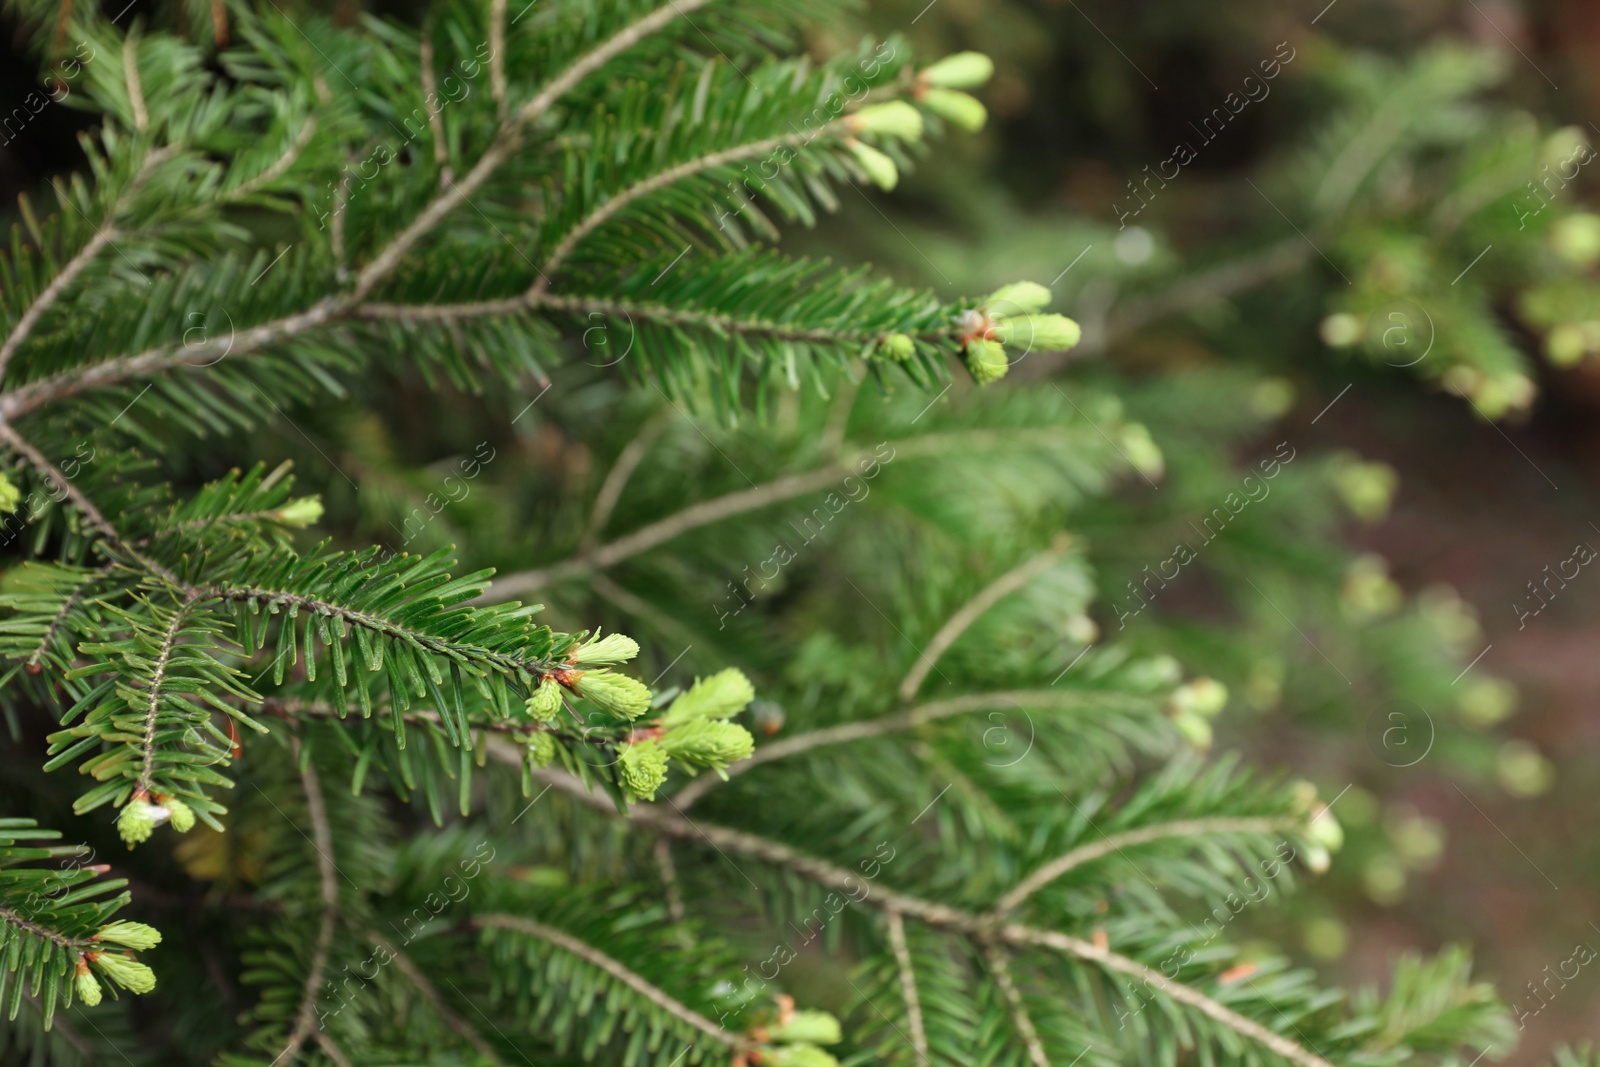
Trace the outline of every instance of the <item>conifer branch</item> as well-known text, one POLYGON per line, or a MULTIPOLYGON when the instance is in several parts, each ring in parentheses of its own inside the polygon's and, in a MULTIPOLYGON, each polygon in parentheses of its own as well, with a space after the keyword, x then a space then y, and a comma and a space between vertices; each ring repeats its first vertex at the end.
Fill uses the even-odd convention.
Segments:
POLYGON ((353 1067, 352 1063, 342 1050, 325 1030, 319 1030, 316 1034, 316 1042, 334 1063, 338 1067, 353 1067))
POLYGON ((931 1063, 920 1000, 912 961, 905 934, 903 918, 897 910, 889 909, 886 914, 890 944, 896 960, 901 986, 902 997, 906 1008, 910 1038, 914 1051, 924 1064, 931 1063))
MULTIPOLYGON (((874 454, 861 449, 845 456, 838 461, 810 471, 782 476, 762 486, 737 491, 698 503, 594 549, 537 569, 512 573, 495 581, 490 593, 495 600, 511 599, 532 593, 556 581, 578 577, 595 570, 607 568, 700 527, 778 503, 823 487, 852 472, 853 464, 874 454)), ((1013 444, 1059 440, 1059 430, 1000 432, 968 429, 884 442, 894 450, 896 458, 917 458, 966 449, 981 449, 1013 444)))
POLYGON ((316 1024, 316 998, 322 985, 339 914, 339 895, 331 829, 318 775, 310 760, 305 759, 298 737, 291 734, 291 752, 298 765, 312 830, 312 842, 318 854, 319 891, 322 911, 312 956, 294 1026, 285 1045, 272 1063, 291 1064, 316 1024))
POLYGON ((275 181, 292 167, 317 130, 316 116, 308 114, 294 137, 281 155, 265 169, 229 192, 224 199, 228 201, 237 201, 252 195, 263 187, 275 181))
POLYGON ((492 913, 475 917, 473 921, 476 926, 510 930, 546 941, 580 958, 615 978, 672 1016, 700 1031, 719 1043, 736 1050, 743 1047, 742 1040, 670 995, 618 961, 590 945, 562 931, 519 916, 492 913))
POLYGON ((489 62, 491 95, 496 104, 497 116, 502 123, 506 120, 508 107, 505 62, 505 32, 507 8, 506 0, 490 0, 489 21, 489 42, 490 51, 489 62))
MULTIPOLYGON (((1087 708, 1098 705, 1110 707, 1120 702, 1099 695, 1046 689, 1001 691, 968 695, 932 702, 879 718, 853 721, 809 731, 757 748, 751 756, 728 767, 725 772, 730 778, 762 764, 819 748, 905 731, 930 722, 979 711, 1030 706, 1087 708)), ((673 796, 674 802, 685 810, 703 796, 721 784, 721 779, 702 775, 673 796)))
POLYGON ((1020 993, 1009 972, 1009 956, 1000 945, 989 943, 983 946, 984 954, 996 983, 1006 1003, 1014 1024, 1034 1067, 1051 1067, 1033 1022, 1020 993))
POLYGON ((430 980, 413 961, 378 932, 369 930, 368 938, 371 943, 387 952, 400 971, 413 985, 443 1022, 464 1040, 489 1063, 499 1065, 503 1062, 493 1048, 482 1035, 451 1008, 430 980))
POLYGON ((350 298, 352 303, 363 301, 422 237, 432 230, 442 219, 479 189, 519 146, 522 130, 539 118, 564 95, 600 67, 680 15, 686 15, 712 0, 669 0, 666 4, 641 18, 572 63, 517 112, 501 129, 479 160, 459 182, 453 182, 359 272, 350 298))
MULTIPOLYGON (((858 902, 883 910, 893 910, 986 942, 996 938, 1013 946, 1042 946, 1148 983, 1148 987, 1196 1009, 1247 1038, 1257 1042, 1300 1067, 1335 1067, 1320 1055, 1221 1004, 1193 987, 1166 977, 1143 964, 1085 940, 1013 922, 996 927, 993 919, 882 886, 876 886, 858 902)), ((861 888, 861 879, 853 872, 782 843, 740 830, 695 820, 653 804, 639 804, 628 810, 627 820, 689 841, 700 840, 726 852, 753 857, 789 870, 819 884, 852 894, 861 888)), ((591 795, 581 782, 565 772, 547 769, 538 773, 541 780, 559 787, 596 810, 620 817, 608 798, 591 795)), ((496 759, 508 759, 508 753, 496 752, 496 759)))
MULTIPOLYGON (((434 67, 433 25, 431 19, 423 28, 420 42, 419 59, 427 122, 434 145, 433 151, 435 163, 440 169, 440 185, 443 189, 451 183, 452 177, 448 163, 448 148, 442 120, 441 108, 428 102, 438 100, 437 82, 434 67)), ((503 21, 504 0, 494 0, 503 21)))
POLYGON ((137 62, 138 38, 137 33, 129 32, 124 39, 121 55, 125 84, 133 114, 134 126, 141 133, 147 130, 149 123, 149 118, 137 62))
POLYGON ((177 369, 209 367, 225 356, 243 356, 334 320, 340 312, 340 302, 327 297, 307 309, 225 337, 190 345, 161 345, 132 356, 115 358, 46 377, 0 395, 0 416, 9 423, 51 402, 92 389, 108 387, 136 377, 154 375, 177 369))
POLYGON ((1068 547, 1069 539, 1065 534, 1058 534, 1049 548, 995 579, 952 615, 928 643, 899 687, 898 694, 901 702, 909 702, 945 651, 980 617, 1004 597, 1023 588, 1057 563, 1068 547))
POLYGON ((1188 985, 1166 977, 1159 972, 1136 961, 1084 940, 1056 932, 1013 924, 1000 928, 999 934, 1010 943, 1046 947, 1070 956, 1096 963, 1145 983, 1147 988, 1158 991, 1201 1012, 1219 1023, 1256 1042, 1300 1067, 1335 1067, 1330 1062, 1315 1052, 1236 1012, 1188 985))
POLYGON ((148 151, 127 189, 117 199, 100 224, 93 227, 95 233, 85 244, 62 268, 32 302, 0 345, 0 383, 4 382, 5 374, 14 353, 28 337, 40 317, 54 305, 101 250, 123 235, 115 224, 116 216, 129 197, 143 184, 152 169, 174 153, 172 146, 165 146, 148 151))
POLYGON ((175 610, 162 638, 156 657, 152 664, 150 681, 148 685, 141 752, 141 767, 134 793, 135 798, 145 796, 151 791, 156 752, 156 734, 159 723, 162 699, 162 687, 165 683, 167 671, 185 621, 194 604, 191 596, 175 610))
POLYGON ((36 322, 72 284, 87 265, 120 234, 108 219, 65 265, 28 307, 0 346, 0 382, 3 382, 6 370, 15 351, 29 335, 36 322))
POLYGON ((42 666, 43 658, 48 651, 57 634, 75 608, 95 582, 108 575, 114 570, 116 564, 108 564, 93 575, 88 575, 63 599, 62 603, 47 625, 38 644, 24 663, 29 672, 37 672, 42 666))
POLYGON ((999 899, 992 913, 998 919, 1005 918, 1037 891, 1076 868, 1123 849, 1161 839, 1175 837, 1198 837, 1212 834, 1271 833, 1290 829, 1298 825, 1297 820, 1282 818, 1217 817, 1201 819, 1180 820, 1148 826, 1120 833, 1103 836, 1102 840, 1077 847, 1038 868, 999 899))
POLYGON ((653 853, 660 871, 667 902, 668 916, 675 922, 683 922, 686 912, 669 841, 666 837, 657 837, 653 846, 653 853))
POLYGON ((580 541, 580 546, 586 550, 592 549, 616 505, 629 479, 677 415, 677 410, 670 405, 660 409, 645 421, 638 434, 627 443, 608 472, 594 500, 586 529, 580 541))
POLYGON ((632 202, 693 175, 727 164, 766 155, 782 147, 800 145, 841 128, 841 123, 836 121, 814 132, 776 136, 721 150, 678 164, 623 189, 595 208, 563 237, 547 258, 529 294, 530 298, 538 298, 548 290, 551 278, 585 237, 632 202))
POLYGON ((57 467, 34 446, 17 432, 4 417, 0 415, 0 443, 14 451, 39 473, 77 509, 89 525, 120 551, 155 575, 179 588, 189 588, 186 584, 167 568, 144 554, 126 540, 118 529, 109 521, 95 504, 57 467))
POLYGON ((594 570, 606 568, 697 528, 740 514, 759 509, 830 485, 849 471, 843 464, 831 464, 823 468, 778 478, 764 486, 739 491, 699 503, 606 544, 544 568, 510 574, 494 583, 490 590, 496 599, 514 598, 528 594, 556 581, 581 576, 594 570))

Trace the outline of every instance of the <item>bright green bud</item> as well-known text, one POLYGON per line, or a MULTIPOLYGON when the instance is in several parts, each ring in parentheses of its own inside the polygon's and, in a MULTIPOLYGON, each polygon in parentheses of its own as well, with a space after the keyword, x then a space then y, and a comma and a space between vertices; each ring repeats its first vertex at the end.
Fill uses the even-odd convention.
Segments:
POLYGON ((77 995, 79 1000, 83 1005, 91 1007, 98 1005, 102 999, 102 991, 100 985, 93 975, 87 968, 80 965, 81 969, 76 972, 74 982, 77 995))
POLYGON ((1368 554, 1357 558, 1346 571, 1342 585, 1341 597, 1346 613, 1356 621, 1365 621, 1390 615, 1399 610, 1403 602, 1403 594, 1399 586, 1389 578, 1385 561, 1379 556, 1368 554))
POLYGON ((1026 314, 1004 319, 997 324, 996 336, 1004 343, 1030 351, 1066 351, 1077 345, 1081 338, 1081 327, 1073 320, 1060 314, 1026 314))
POLYGON ((1337 852, 1345 842, 1341 825, 1327 806, 1319 804, 1306 830, 1308 840, 1330 852, 1337 852))
POLYGON ((980 385, 987 385, 1004 377, 1010 365, 1001 342, 982 339, 974 339, 966 343, 965 356, 966 364, 974 380, 980 385))
POLYGON ((651 700, 650 690, 638 680, 603 669, 583 673, 576 683, 575 688, 579 695, 606 709, 631 720, 637 718, 649 709, 651 700))
POLYGON ((743 726, 716 719, 700 719, 667 730, 660 741, 661 748, 670 756, 690 765, 721 770, 732 763, 749 757, 753 750, 753 737, 743 726))
POLYGON ((1581 361, 1589 352, 1587 331, 1579 323, 1561 323, 1552 328, 1545 338, 1544 350, 1552 364, 1560 368, 1570 367, 1581 361))
POLYGON ((1335 488, 1345 504, 1356 517, 1367 522, 1378 521, 1388 512, 1398 484, 1398 475, 1392 467, 1382 462, 1351 462, 1340 465, 1334 475, 1335 488))
POLYGON ((885 358, 899 362, 903 362, 912 358, 915 352, 915 343, 909 335, 902 333, 892 333, 883 338, 878 345, 878 353, 885 358))
POLYGON ((1227 687, 1213 678, 1201 677, 1192 680, 1174 691, 1170 702, 1175 713, 1193 713, 1207 718, 1216 716, 1226 704, 1228 697, 1227 687))
POLYGON ((123 840, 131 847, 149 839, 160 819, 166 816, 166 812, 144 800, 132 800, 122 808, 117 821, 118 831, 123 840))
POLYGON ((147 965, 117 953, 103 952, 94 954, 92 963, 112 981, 136 994, 148 993, 155 987, 156 981, 154 973, 147 965))
POLYGON ((1030 281, 1021 281, 1004 286, 989 296, 984 306, 993 315, 999 317, 1037 312, 1047 306, 1053 298, 1050 289, 1043 285, 1030 281))
POLYGON ((1295 397, 1294 385, 1285 378, 1273 377, 1261 380, 1251 389, 1250 404, 1253 411, 1262 418, 1275 419, 1287 413, 1293 405, 1295 397))
POLYGON ((979 52, 967 51, 948 56, 932 64, 921 72, 920 79, 927 85, 950 89, 961 89, 974 88, 985 84, 993 75, 995 63, 987 56, 979 52))
POLYGON ((763 1064, 769 1063, 774 1067, 838 1067, 838 1061, 832 1056, 818 1047, 808 1044, 795 1044, 775 1047, 763 1055, 763 1064))
POLYGON ((665 780, 667 773, 667 756, 658 743, 652 740, 646 740, 627 745, 621 750, 617 766, 619 782, 637 799, 654 800, 656 791, 665 780))
POLYGON ((1477 728, 1487 728, 1495 725, 1511 715, 1515 708, 1516 700, 1516 689, 1510 683, 1498 678, 1481 678, 1468 683, 1458 700, 1458 706, 1465 721, 1471 726, 1477 728))
POLYGON ((313 495, 293 500, 275 512, 277 521, 284 525, 300 528, 305 528, 321 521, 324 511, 320 496, 313 495))
POLYGON ((556 747, 553 738, 543 731, 532 731, 523 738, 526 747, 528 764, 537 770, 551 764, 556 756, 556 747))
POLYGON ((969 133, 981 130, 987 121, 987 111, 984 105, 974 97, 966 93, 948 89, 932 88, 925 91, 919 98, 920 102, 932 112, 957 128, 969 133))
POLYGON ((1331 863, 1331 856, 1326 847, 1313 843, 1307 845, 1301 854, 1308 869, 1318 875, 1326 873, 1330 869, 1331 863))
POLYGON ((99 929, 95 936, 101 941, 115 943, 134 950, 148 950, 161 942, 162 936, 158 930, 145 924, 131 921, 117 921, 99 929))
POLYGON ((531 718, 536 722, 547 723, 553 720, 561 710, 563 688, 554 678, 545 677, 526 701, 526 708, 531 718))
POLYGON ((869 180, 886 191, 894 189, 898 181, 898 169, 893 160, 882 152, 862 142, 852 139, 847 143, 858 164, 869 180))
POLYGON ((15 511, 22 498, 22 493, 4 474, 0 474, 0 513, 9 513, 15 511))
POLYGON ((1213 730, 1209 720, 1193 712, 1181 712, 1171 719, 1176 730, 1198 750, 1206 751, 1210 749, 1213 739, 1213 730))
POLYGON ((894 100, 864 107, 847 118, 846 123, 852 132, 878 134, 909 141, 921 140, 924 128, 923 117, 915 107, 902 100, 894 100))
POLYGON ((1133 467, 1147 478, 1158 481, 1164 474, 1164 456, 1145 426, 1140 423, 1128 423, 1123 426, 1119 435, 1122 453, 1133 467))
POLYGON ((196 819, 192 808, 184 802, 174 797, 161 797, 161 806, 168 810, 172 827, 180 833, 186 833, 194 827, 196 819))
POLYGON ((1551 245, 1558 255, 1577 266, 1588 267, 1600 260, 1600 215, 1588 213, 1576 213, 1565 216, 1556 222, 1550 232, 1551 245))
POLYGON ((662 724, 667 727, 697 719, 724 719, 736 714, 745 708, 755 696, 754 689, 748 678, 738 668, 727 668, 703 679, 697 679, 693 686, 675 700, 662 720, 662 724))
POLYGON ((1337 312, 1324 317, 1319 326, 1319 335, 1325 344, 1337 348, 1349 347, 1361 340, 1364 328, 1361 318, 1346 312, 1337 312))
POLYGON ((817 1045, 827 1045, 839 1043, 842 1039, 842 1030, 839 1021, 830 1013, 812 1010, 793 1011, 785 1022, 767 1028, 768 1039, 778 1042, 801 1042, 817 1045))
POLYGON ((636 657, 639 651, 639 645, 633 639, 621 634, 614 633, 597 640, 591 641, 578 649, 571 658, 574 663, 580 666, 591 666, 626 662, 636 657))

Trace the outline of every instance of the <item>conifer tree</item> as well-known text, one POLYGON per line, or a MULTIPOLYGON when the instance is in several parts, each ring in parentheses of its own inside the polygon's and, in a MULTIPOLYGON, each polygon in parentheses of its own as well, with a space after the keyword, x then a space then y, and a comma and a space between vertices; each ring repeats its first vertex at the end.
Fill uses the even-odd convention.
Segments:
MULTIPOLYGON (((1162 478, 1167 459, 1107 381, 1011 390, 1000 380, 1014 362, 1080 339, 1036 280, 949 304, 866 273, 771 250, 778 222, 805 222, 863 184, 889 190, 935 136, 979 125, 989 60, 970 53, 917 62, 896 38, 820 62, 796 54, 817 5, 733 0, 458 2, 432 7, 419 29, 373 18, 351 28, 241 5, 183 6, 162 29, 75 8, 32 10, 41 61, 95 114, 87 174, 61 178, 50 212, 22 203, 0 291, 0 428, 10 560, 0 590, 11 750, 0 833, 2 1047, 39 1063, 705 1063, 813 1067, 836 1063, 1460 1065, 1513 1039, 1508 1015, 1460 950, 1400 961, 1385 987, 1340 993, 1277 953, 1236 948, 1234 919, 1327 868, 1343 840, 1333 797, 1206 754, 1226 686, 1110 629, 1084 541, 1132 524, 1108 494, 1121 480, 1162 478), (428 473, 418 552, 354 542, 317 493, 299 492, 265 425, 329 405, 378 407, 389 379, 409 375, 497 420, 481 449, 428 473), (462 486, 535 452, 516 425, 535 407, 556 448, 581 448, 597 474, 570 478, 528 463, 442 548, 429 528, 462 486), (251 461, 199 484, 207 448, 251 461)), ((1453 655, 1417 624, 1399 657, 1431 679, 1453 655)), ((1361 605, 1390 592, 1322 569, 1305 582, 1361 605)), ((1290 532, 1337 556, 1327 528, 1290 532)), ((1323 500, 1337 470, 1298 482, 1323 500)))

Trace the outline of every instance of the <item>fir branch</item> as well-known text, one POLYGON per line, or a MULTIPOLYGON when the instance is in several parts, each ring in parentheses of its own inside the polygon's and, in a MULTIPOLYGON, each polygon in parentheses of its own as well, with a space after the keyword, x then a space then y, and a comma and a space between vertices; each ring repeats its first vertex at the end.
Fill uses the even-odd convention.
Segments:
POLYGON ((352 303, 364 300, 421 238, 482 186, 519 146, 522 130, 545 114, 565 94, 606 63, 669 23, 672 19, 703 7, 712 0, 670 0, 663 6, 642 17, 578 59, 554 78, 506 123, 472 169, 428 204, 417 217, 359 272, 351 296, 352 303))
POLYGON ((983 951, 993 977, 1005 1000, 1017 1032, 1023 1043, 1034 1067, 1052 1067, 1021 995, 1010 974, 1008 953, 1000 946, 991 943, 984 945, 983 951))
POLYGON ((719 1043, 737 1051, 745 1047, 742 1040, 670 995, 618 961, 590 945, 562 931, 519 916, 492 913, 476 916, 472 921, 477 926, 510 930, 546 941, 576 956, 610 975, 677 1019, 697 1029, 719 1043))
POLYGON ((505 61, 505 34, 507 7, 506 0, 490 0, 489 20, 490 74, 491 95, 496 105, 497 118, 503 123, 506 119, 508 107, 505 61))
POLYGON ((1142 982, 1148 987, 1200 1011, 1217 1022, 1258 1043, 1300 1067, 1336 1067, 1319 1054, 1236 1012, 1188 985, 1166 977, 1159 972, 1136 961, 1084 940, 1059 933, 1009 923, 1000 929, 999 934, 1011 944, 1043 946, 1076 958, 1096 963, 1142 982))
POLYGON ((206 368, 225 357, 247 355, 334 320, 341 311, 340 301, 328 297, 301 311, 234 334, 191 345, 160 345, 131 356, 120 357, 66 371, 40 379, 0 395, 0 417, 10 423, 42 406, 88 390, 113 386, 136 377, 160 374, 171 370, 206 368))
POLYGON ((316 1042, 334 1063, 336 1067, 354 1067, 351 1061, 342 1050, 325 1030, 319 1030, 315 1036, 316 1042))
MULTIPOLYGON (((447 188, 453 179, 448 160, 448 146, 442 119, 442 109, 427 102, 439 99, 434 64, 433 26, 431 18, 422 28, 419 61, 422 79, 423 96, 429 130, 434 143, 434 160, 440 171, 439 181, 441 188, 447 188)), ((493 0, 503 19, 504 9, 504 0, 493 0)), ((499 47, 494 54, 499 56, 499 47)))
POLYGON ((685 908, 669 840, 664 837, 657 837, 653 846, 653 854, 659 868, 666 897, 668 914, 673 921, 681 923, 685 917, 685 908))
POLYGON ((126 540, 116 526, 112 524, 82 490, 34 446, 17 432, 4 417, 0 415, 0 443, 18 454, 68 500, 72 503, 88 523, 119 551, 140 564, 151 573, 180 588, 188 588, 186 584, 167 568, 141 552, 126 540))
POLYGON ((273 1060, 273 1064, 292 1062, 316 1025, 316 998, 322 986, 339 914, 339 893, 331 829, 318 775, 311 760, 304 758, 299 738, 291 734, 291 753, 298 765, 312 830, 312 843, 318 854, 318 878, 322 913, 301 1000, 295 1015, 295 1024, 283 1048, 273 1060))
POLYGON ((27 339, 40 317, 55 304, 102 249, 111 245, 122 234, 115 224, 116 217, 128 200, 143 184, 152 170, 176 151, 173 146, 164 146, 147 152, 128 187, 115 201, 100 224, 93 227, 94 235, 62 268, 30 304, 0 346, 0 383, 4 382, 5 374, 14 353, 27 339))
POLYGON ((886 915, 890 944, 895 957, 900 979, 902 996, 906 1009, 911 1042, 914 1050, 923 1063, 931 1063, 920 1000, 912 960, 906 940, 903 918, 897 910, 887 909, 886 915))
MULTIPOLYGON (((497 600, 526 596, 554 582, 579 577, 610 566, 676 538, 692 530, 824 488, 854 470, 853 464, 874 454, 861 449, 815 470, 778 477, 769 483, 700 502, 617 539, 542 568, 508 574, 494 583, 490 593, 497 600)), ((923 458, 945 453, 1060 440, 1059 430, 1012 431, 962 430, 884 442, 894 449, 896 458, 923 458)))
POLYGON ((1217 817, 1171 821, 1115 834, 1103 835, 1102 840, 1074 848, 1034 871, 999 899, 993 910, 994 917, 1002 920, 1040 889, 1078 867, 1123 849, 1166 838, 1191 838, 1215 834, 1256 833, 1264 834, 1287 831, 1299 825, 1298 820, 1283 818, 1217 817))
MULTIPOLYGON (((936 926, 963 933, 985 944, 997 938, 1010 945, 1044 947, 1148 983, 1148 987, 1192 1008, 1301 1067, 1335 1067, 1318 1054, 1223 1005, 1195 988, 1165 976, 1133 959, 1072 936, 1015 923, 996 926, 993 919, 882 886, 877 886, 859 902, 884 910, 894 910, 936 926)), ((700 840, 726 852, 753 857, 788 870, 817 883, 851 894, 861 885, 856 873, 787 845, 747 832, 696 820, 651 804, 640 804, 627 812, 628 821, 686 840, 700 840)), ((541 779, 560 788, 599 811, 618 815, 608 799, 591 795, 582 783, 566 773, 547 769, 538 773, 541 779)), ((508 755, 497 752, 495 758, 506 759, 508 755)))
POLYGON ((1066 534, 1058 534, 1053 540, 1051 546, 994 580, 952 615, 928 643, 897 690, 901 702, 909 702, 945 651, 980 617, 1003 598, 1026 587, 1028 583, 1054 566, 1064 554, 1070 542, 1066 534))
POLYGON ((165 630, 151 672, 145 711, 143 737, 140 745, 141 757, 141 768, 134 793, 136 798, 150 794, 155 766, 157 729, 159 724, 162 699, 162 687, 165 683, 167 671, 185 621, 193 609, 194 599, 192 595, 177 608, 165 630))
POLYGON ((549 290, 551 276, 556 273, 583 238, 633 202, 694 175, 728 164, 769 154, 782 147, 803 145, 819 136, 835 135, 844 128, 841 121, 836 121, 816 131, 772 137, 725 149, 683 162, 644 179, 620 191, 599 205, 564 236, 547 258, 529 294, 535 301, 549 290))
POLYGON ((579 545, 585 550, 593 549, 632 474, 644 460, 678 413, 671 405, 662 408, 645 421, 638 434, 625 445, 607 474, 594 500, 586 528, 579 545))
POLYGON ((253 195, 261 189, 275 181, 289 171, 317 131, 317 122, 314 115, 307 115, 299 130, 279 158, 255 176, 241 183, 227 194, 225 200, 238 201, 253 195))
POLYGON ((148 129, 149 117, 138 67, 138 36, 136 32, 129 32, 124 39, 121 55, 125 84, 132 112, 135 129, 142 133, 148 129))
POLYGON ((418 991, 443 1022, 464 1040, 489 1063, 498 1065, 503 1062, 490 1044, 478 1032, 450 1007, 430 980, 414 962, 378 932, 369 930, 367 936, 371 943, 387 952, 402 974, 418 991))
MULTIPOLYGON (((744 773, 758 765, 819 748, 905 731, 930 722, 974 712, 1023 706, 1085 708, 1099 703, 1109 707, 1121 702, 1102 695, 1046 689, 1042 690, 1011 690, 967 695, 928 703, 876 719, 856 720, 814 730, 758 747, 750 757, 728 767, 726 773, 729 778, 744 773)), ((721 780, 705 776, 693 781, 674 796, 674 802, 684 809, 721 784, 721 780)))
POLYGON ((29 306, 0 346, 0 381, 4 380, 5 372, 14 353, 27 338, 38 319, 53 305, 104 247, 111 244, 119 234, 108 218, 101 226, 95 227, 94 235, 84 245, 65 265, 29 306))
POLYGON ((37 646, 25 661, 25 668, 33 674, 42 668, 44 657, 62 627, 73 610, 97 581, 111 574, 115 570, 116 564, 108 564, 92 575, 88 575, 66 596, 46 627, 37 646))

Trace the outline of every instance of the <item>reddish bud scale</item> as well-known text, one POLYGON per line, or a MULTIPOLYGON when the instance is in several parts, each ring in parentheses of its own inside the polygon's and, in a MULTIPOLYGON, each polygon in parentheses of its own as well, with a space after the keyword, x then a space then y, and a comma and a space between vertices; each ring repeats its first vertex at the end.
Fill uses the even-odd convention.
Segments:
POLYGON ((566 669, 557 669, 547 673, 545 677, 552 678, 560 684, 569 689, 573 689, 586 672, 580 670, 566 669))

